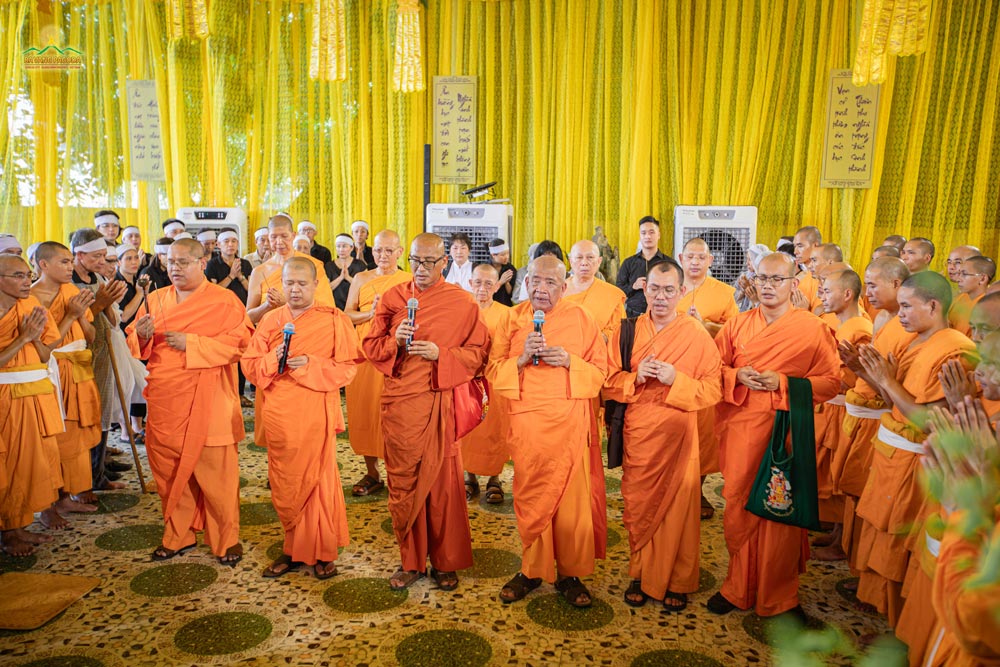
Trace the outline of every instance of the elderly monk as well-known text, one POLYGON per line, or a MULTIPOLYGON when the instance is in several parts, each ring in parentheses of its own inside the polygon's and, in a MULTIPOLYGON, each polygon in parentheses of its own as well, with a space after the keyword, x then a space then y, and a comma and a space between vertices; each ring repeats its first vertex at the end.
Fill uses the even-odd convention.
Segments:
POLYGON ((822 237, 818 228, 814 226, 808 226, 798 229, 793 238, 793 245, 798 272, 796 276, 798 281, 797 294, 793 293, 796 301, 793 305, 812 311, 821 305, 817 294, 818 288, 818 282, 809 270, 811 257, 817 246, 822 245, 822 237))
MULTIPOLYGON (((379 492, 385 487, 376 462, 384 457, 384 442, 381 423, 380 408, 384 377, 371 363, 365 361, 358 366, 355 378, 345 389, 348 425, 350 432, 350 444, 355 453, 364 457, 367 473, 353 486, 352 496, 365 496, 379 492)), ((363 340, 370 330, 381 295, 393 287, 411 281, 413 275, 398 268, 397 263, 403 251, 398 234, 391 230, 384 230, 376 235, 373 248, 363 247, 375 257, 376 268, 356 274, 348 294, 344 311, 355 326, 359 340, 363 340)), ((358 227, 366 237, 366 228, 358 227)))
POLYGON ((779 252, 761 259, 755 279, 761 305, 728 321, 715 339, 723 359, 723 401, 716 407, 720 461, 725 484, 724 534, 730 559, 727 576, 720 590, 708 602, 709 611, 720 614, 753 607, 760 616, 772 616, 798 608, 798 580, 808 555, 807 530, 766 520, 744 509, 770 439, 776 410, 789 410, 788 377, 809 379, 815 405, 831 399, 839 392, 841 380, 836 345, 832 330, 812 313, 792 306, 791 295, 797 287, 796 266, 790 257, 779 252))
POLYGON ((606 513, 604 507, 603 466, 600 462, 600 443, 592 438, 595 400, 605 380, 607 365, 606 343, 594 319, 584 308, 562 297, 566 291, 565 266, 555 257, 543 256, 530 262, 526 279, 529 301, 518 306, 495 338, 487 374, 495 391, 510 400, 510 441, 514 466, 514 507, 522 545, 522 570, 504 585, 499 596, 505 604, 522 599, 545 580, 554 583, 569 604, 580 607, 591 605, 592 596, 580 579, 593 573, 596 558, 604 556, 606 544, 606 513), (545 320, 542 332, 534 331, 533 311, 542 311, 545 320))
POLYGON ((602 280, 596 279, 596 274, 600 266, 601 256, 597 244, 589 240, 580 240, 572 246, 569 256, 572 273, 567 282, 566 299, 583 307, 594 318, 606 341, 625 317, 625 293, 615 286, 602 280))
POLYGON ((969 245, 960 245, 951 250, 946 261, 946 270, 948 279, 953 283, 959 283, 959 272, 961 271, 964 260, 977 256, 983 255, 977 247, 969 245))
POLYGON ((31 269, 19 256, 0 254, 0 415, 4 415, 0 422, 0 547, 4 553, 16 557, 30 556, 38 544, 51 541, 51 537, 30 532, 26 528, 33 522, 33 513, 49 509, 58 498, 61 481, 59 447, 55 437, 63 428, 58 397, 53 383, 46 374, 51 348, 57 345, 61 337, 47 310, 31 294, 31 269))
POLYGON ((946 361, 959 358, 969 367, 968 357, 974 350, 974 344, 966 336, 948 327, 946 315, 951 301, 951 291, 947 279, 937 273, 926 271, 909 276, 900 288, 897 296, 901 325, 917 336, 899 358, 886 358, 870 345, 860 347, 860 362, 892 411, 883 415, 875 440, 871 467, 865 488, 858 503, 857 515, 863 522, 858 543, 857 566, 860 572, 858 599, 887 614, 890 626, 896 627, 902 607, 902 588, 914 542, 919 533, 915 528, 928 512, 927 497, 918 480, 921 445, 927 434, 927 407, 944 404, 944 392, 939 376, 946 361))
MULTIPOLYGON (((40 273, 39 279, 32 287, 31 293, 49 312, 62 338, 52 352, 58 363, 61 394, 65 419, 65 430, 55 436, 59 446, 63 491, 57 508, 67 512, 94 512, 97 506, 76 501, 93 488, 90 450, 101 442, 101 402, 94 376, 93 357, 88 345, 93 343, 95 332, 90 306, 95 302, 93 293, 79 288, 72 282, 74 266, 73 257, 68 248, 56 242, 46 242, 37 247, 35 255, 40 273)), ((52 528, 66 528, 67 523, 53 507, 40 515, 43 525, 52 528)))
POLYGON ((336 435, 345 429, 340 403, 340 389, 352 379, 362 352, 351 322, 339 309, 314 304, 314 294, 319 283, 314 265, 303 257, 288 258, 282 269, 282 287, 288 303, 266 314, 261 320, 241 363, 247 376, 263 394, 261 414, 268 444, 268 471, 272 501, 285 532, 283 552, 263 573, 266 578, 278 577, 301 565, 312 566, 318 580, 335 576, 338 548, 349 543, 346 509, 336 459, 336 435), (285 352, 283 329, 289 323, 295 327, 287 352, 287 368, 278 370, 285 352))
POLYGON ((970 320, 972 308, 987 294, 987 289, 994 278, 996 273, 996 263, 991 259, 980 255, 976 255, 963 260, 961 267, 956 272, 956 282, 959 290, 948 313, 948 320, 951 327, 967 336, 971 335, 970 320))
MULTIPOLYGON (((849 341, 840 341, 839 350, 842 361, 858 378, 852 389, 848 389, 845 396, 845 414, 841 427, 841 441, 834 453, 832 475, 835 492, 844 496, 843 535, 841 544, 853 572, 856 568, 857 542, 860 535, 860 522, 856 520, 856 505, 865 487, 873 449, 872 442, 880 425, 880 419, 889 409, 860 362, 858 347, 849 341)), ((899 359, 916 335, 905 330, 898 317, 897 293, 901 285, 910 275, 906 265, 899 258, 883 257, 873 261, 866 267, 864 282, 867 299, 880 312, 873 323, 873 346, 883 356, 899 359)))
MULTIPOLYGON (((844 507, 844 496, 836 492, 832 471, 832 465, 841 441, 843 419, 846 413, 846 391, 854 388, 859 376, 842 363, 840 393, 816 408, 815 425, 817 474, 820 521, 833 524, 832 532, 815 540, 812 556, 820 560, 842 560, 847 558, 840 545, 844 507)), ((847 269, 825 274, 819 290, 825 312, 836 317, 833 323, 838 346, 845 343, 855 347, 871 342, 873 334, 872 322, 859 308, 859 298, 862 288, 861 278, 852 270, 847 269)))
MULTIPOLYGON (((680 263, 684 271, 685 292, 677 303, 678 312, 687 314, 700 321, 713 338, 727 321, 739 313, 736 303, 734 288, 708 275, 714 259, 709 247, 703 239, 697 237, 687 241, 679 255, 680 263)), ((702 484, 707 475, 720 471, 718 460, 718 444, 715 434, 715 404, 698 412, 698 435, 702 484)), ((711 519, 716 511, 702 491, 700 495, 700 519, 711 519)))
POLYGON ((148 406, 146 446, 150 467, 162 502, 165 526, 162 543, 152 554, 152 560, 167 560, 196 546, 196 531, 204 531, 204 539, 222 564, 235 567, 244 552, 239 542, 239 489, 238 444, 245 436, 237 389, 237 363, 249 343, 253 329, 244 306, 232 292, 208 281, 204 275, 206 260, 202 246, 194 239, 181 239, 169 246, 167 264, 172 286, 152 292, 127 330, 130 345, 140 359, 147 360, 149 375, 144 393, 148 406))
MULTIPOLYGON (((465 476, 466 497, 469 501, 480 492, 477 475, 488 476, 484 500, 490 504, 501 504, 505 498, 499 475, 510 456, 507 440, 509 424, 507 399, 493 392, 489 399, 488 411, 482 423, 460 440, 465 476)), ((501 287, 499 273, 492 264, 478 264, 473 270, 470 282, 473 296, 477 303, 492 340, 505 324, 511 309, 499 302, 493 300, 494 293, 501 287)))
POLYGON ((698 590, 700 531, 699 523, 700 489, 697 415, 706 408, 713 408, 721 398, 721 358, 712 338, 699 321, 680 310, 679 303, 685 292, 684 274, 674 261, 665 261, 650 268, 645 286, 647 313, 637 318, 629 372, 622 370, 620 328, 608 345, 611 373, 605 384, 605 397, 629 404, 625 414, 622 492, 624 503, 623 519, 629 535, 631 583, 623 598, 630 606, 642 606, 649 597, 662 601, 667 612, 679 612, 687 606, 687 594, 698 590))
POLYGON ((471 539, 467 507, 464 496, 462 464, 457 440, 453 390, 476 376, 484 365, 489 347, 489 334, 471 294, 443 280, 441 273, 446 258, 443 240, 434 234, 420 234, 411 242, 409 262, 414 274, 412 282, 397 285, 384 293, 363 346, 367 358, 386 377, 381 400, 386 469, 389 485, 389 508, 403 566, 389 580, 393 590, 405 589, 421 577, 430 556, 430 575, 441 590, 454 590, 458 585, 457 570, 472 566, 471 539), (408 320, 407 303, 412 299, 419 301, 415 321, 408 320))
POLYGON ((905 243, 900 252, 900 257, 907 266, 911 273, 914 274, 928 269, 935 252, 934 244, 928 239, 921 237, 914 237, 905 243))

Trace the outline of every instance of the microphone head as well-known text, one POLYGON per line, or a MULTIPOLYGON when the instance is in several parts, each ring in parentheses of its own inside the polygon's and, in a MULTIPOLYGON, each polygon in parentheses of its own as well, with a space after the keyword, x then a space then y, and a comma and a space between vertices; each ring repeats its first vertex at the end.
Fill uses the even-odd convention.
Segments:
POLYGON ((544 323, 545 319, 545 313, 540 310, 535 310, 533 314, 533 323, 544 323))
POLYGON ((417 310, 419 305, 418 301, 415 297, 411 297, 407 302, 407 308, 410 310, 417 310))
POLYGON ((289 322, 284 325, 283 329, 283 333, 287 335, 295 334, 295 325, 291 322, 289 322))

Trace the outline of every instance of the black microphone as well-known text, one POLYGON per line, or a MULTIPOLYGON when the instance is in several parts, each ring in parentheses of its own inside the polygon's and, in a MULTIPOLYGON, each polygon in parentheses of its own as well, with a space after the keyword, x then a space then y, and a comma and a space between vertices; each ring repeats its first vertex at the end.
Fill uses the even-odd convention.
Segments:
POLYGON ((292 322, 288 322, 283 328, 283 338, 284 350, 282 356, 279 362, 278 373, 281 374, 285 372, 289 351, 291 338, 295 331, 295 327, 292 322))
MULTIPOLYGON (((534 333, 542 333, 542 326, 545 320, 545 316, 544 312, 540 310, 536 310, 533 314, 534 333)), ((535 366, 539 365, 539 358, 536 353, 533 357, 533 365, 535 366)))
MULTIPOLYGON (((416 313, 419 307, 419 302, 415 297, 411 297, 407 302, 407 319, 410 326, 415 326, 415 319, 416 313)), ((406 345, 408 350, 413 340, 412 332, 407 338, 406 345)))

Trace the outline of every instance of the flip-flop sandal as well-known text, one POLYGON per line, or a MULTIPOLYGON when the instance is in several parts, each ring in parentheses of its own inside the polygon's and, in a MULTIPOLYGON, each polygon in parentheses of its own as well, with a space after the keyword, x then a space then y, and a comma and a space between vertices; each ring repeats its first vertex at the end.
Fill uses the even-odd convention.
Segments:
POLYGON ((703 494, 701 497, 700 514, 700 520, 708 520, 713 518, 715 513, 715 508, 703 494))
POLYGON ((293 561, 291 557, 287 554, 283 554, 276 559, 263 571, 262 576, 266 578, 276 578, 281 577, 301 567, 303 563, 297 561, 293 561), (279 566, 285 566, 284 569, 278 570, 279 566))
POLYGON ((633 607, 641 607, 645 605, 649 597, 641 590, 641 581, 636 579, 632 581, 623 596, 625 603, 633 607), (633 598, 636 597, 642 597, 638 600, 633 598))
POLYGON ((465 483, 465 489, 467 503, 477 496, 480 492, 480 486, 478 480, 468 481, 468 479, 465 483))
POLYGON ((353 486, 352 491, 352 495, 358 497, 363 497, 372 495, 384 489, 385 485, 381 479, 377 479, 365 474, 360 481, 353 486))
POLYGON ((542 581, 542 578, 528 578, 523 573, 519 572, 502 587, 500 598, 503 603, 508 604, 521 600, 525 597, 532 591, 539 587, 542 581), (513 597, 504 597, 503 592, 507 590, 513 592, 513 597))
POLYGON ((226 550, 226 553, 222 556, 218 557, 218 562, 223 565, 233 568, 242 560, 243 556, 242 548, 240 544, 236 544, 226 550))
POLYGON ((318 560, 314 566, 314 574, 317 579, 324 580, 334 577, 338 574, 338 570, 335 566, 332 570, 327 571, 327 568, 333 561, 320 561, 318 560))
POLYGON ((720 591, 716 593, 706 602, 706 606, 709 611, 718 615, 724 615, 736 609, 736 605, 727 599, 720 591))
POLYGON ((575 607, 581 608, 590 607, 593 601, 593 597, 587 588, 578 577, 566 577, 556 582, 555 587, 562 595, 566 602, 575 607), (588 599, 586 602, 579 602, 580 595, 586 595, 588 599))
POLYGON ((440 590, 447 591, 453 591, 458 587, 459 581, 456 572, 441 571, 431 567, 430 570, 430 576, 435 582, 440 590))
POLYGON ((484 499, 486 503, 495 505, 504 503, 505 495, 501 485, 495 482, 489 482, 486 486, 486 490, 484 495, 484 499))
POLYGON ((424 572, 414 571, 408 571, 401 569, 390 577, 389 585, 392 590, 399 591, 407 589, 424 576, 424 572), (393 584, 393 579, 402 580, 402 584, 393 584))
POLYGON ((195 548, 197 546, 196 542, 176 550, 172 550, 168 549, 162 545, 152 552, 151 557, 151 561, 165 561, 181 555, 195 548))
POLYGON ((663 600, 664 612, 674 613, 682 611, 687 607, 688 603, 687 595, 683 593, 675 593, 668 590, 665 594, 663 600), (674 605, 668 604, 668 601, 680 603, 679 605, 674 605))

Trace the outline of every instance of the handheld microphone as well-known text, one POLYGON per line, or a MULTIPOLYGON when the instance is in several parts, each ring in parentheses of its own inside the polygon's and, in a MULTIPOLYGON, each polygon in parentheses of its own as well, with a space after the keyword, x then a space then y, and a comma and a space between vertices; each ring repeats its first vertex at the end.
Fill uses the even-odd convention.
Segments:
MULTIPOLYGON (((542 326, 545 320, 545 316, 544 312, 540 310, 536 310, 533 314, 534 333, 542 333, 542 326)), ((535 366, 539 365, 539 358, 537 354, 534 354, 532 363, 535 366)))
MULTIPOLYGON (((419 302, 415 297, 411 297, 407 302, 407 318, 408 322, 411 326, 415 326, 415 319, 416 313, 419 307, 419 302)), ((407 349, 409 349, 413 339, 412 332, 407 338, 406 345, 407 349)))
POLYGON ((288 322, 283 328, 283 338, 284 350, 281 358, 279 362, 278 373, 281 374, 285 372, 289 351, 291 338, 295 331, 295 327, 292 322, 288 322))

